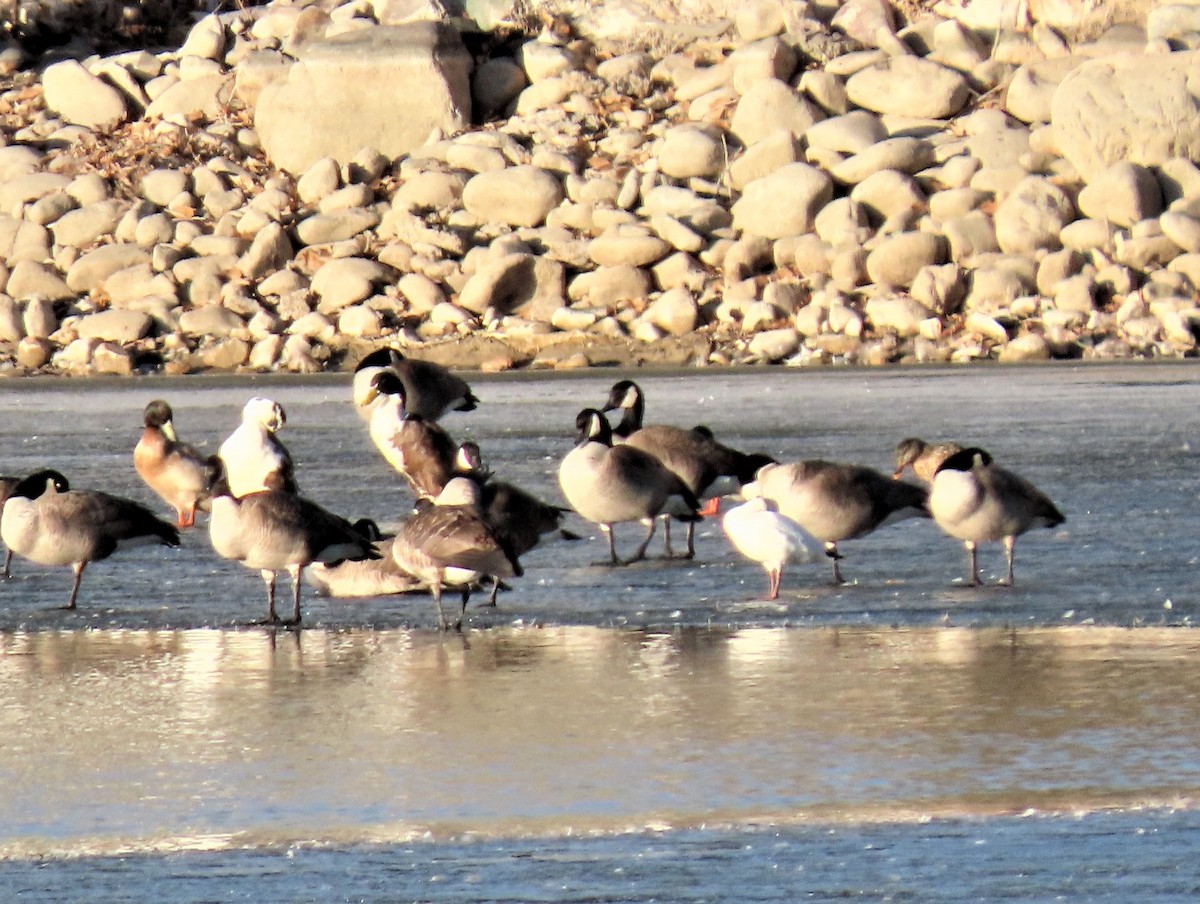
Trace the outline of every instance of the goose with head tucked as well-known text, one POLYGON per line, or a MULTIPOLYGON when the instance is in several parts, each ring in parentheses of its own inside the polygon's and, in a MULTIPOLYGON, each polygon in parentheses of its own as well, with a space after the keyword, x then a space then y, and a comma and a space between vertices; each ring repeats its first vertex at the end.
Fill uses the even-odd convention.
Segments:
POLYGON ((220 446, 217 454, 222 463, 230 492, 236 497, 266 490, 280 490, 291 493, 298 492, 291 455, 275 434, 286 424, 286 415, 282 406, 271 399, 256 397, 249 400, 243 408, 241 424, 220 446))
POLYGON ((72 490, 63 474, 53 470, 42 470, 23 478, 13 489, 0 515, 0 535, 9 550, 40 565, 72 566, 75 579, 65 608, 74 610, 83 573, 90 562, 106 559, 120 549, 139 545, 156 544, 178 548, 180 539, 177 527, 158 518, 148 509, 135 501, 96 490, 72 490))
POLYGON ((930 493, 929 506, 935 522, 949 535, 963 541, 970 558, 970 585, 980 584, 978 565, 978 543, 1002 540, 1005 549, 1007 568, 1006 577, 1000 584, 1012 586, 1016 537, 1035 527, 1053 528, 1065 522, 1065 516, 1045 494, 1027 480, 994 464, 991 454, 975 446, 955 453, 942 462, 934 477, 930 493))
POLYGON ((208 458, 189 445, 178 440, 173 423, 173 412, 168 402, 158 399, 147 404, 143 416, 144 428, 133 454, 135 470, 150 489, 176 510, 178 527, 190 527, 194 525, 196 512, 206 492, 211 470, 208 458))
POLYGON ((437 609, 439 627, 446 631, 449 626, 440 600, 446 587, 458 587, 461 591, 461 607, 454 627, 461 628, 472 587, 482 577, 489 576, 494 580, 523 575, 523 570, 513 549, 486 520, 480 510, 478 485, 471 479, 459 476, 451 479, 436 498, 421 505, 416 513, 401 525, 392 546, 392 556, 401 569, 421 579, 431 590, 437 609))
MULTIPOLYGON (((705 503, 701 511, 703 515, 716 515, 719 498, 739 492, 744 485, 752 481, 757 471, 775 459, 763 454, 741 452, 717 441, 711 429, 702 425, 689 429, 663 424, 644 425, 644 396, 638 384, 630 380, 621 380, 612 387, 604 412, 620 408, 624 411, 620 422, 613 430, 614 439, 619 436, 624 444, 641 449, 657 458, 683 481, 698 499, 705 503)), ((685 558, 694 558, 695 519, 688 519, 686 510, 682 513, 688 525, 685 558)), ((665 553, 668 558, 673 556, 670 538, 670 518, 664 516, 665 553)), ((670 515, 681 514, 671 510, 670 515)))
POLYGON ((393 372, 384 370, 373 377, 364 398, 374 406, 369 423, 369 432, 372 440, 387 462, 407 481, 418 498, 435 498, 455 474, 458 445, 441 426, 409 411, 407 405, 408 396, 403 381, 393 372))
POLYGON ((836 584, 844 583, 838 562, 842 557, 838 549, 840 542, 865 536, 883 525, 914 517, 930 517, 926 506, 928 493, 923 487, 897 480, 867 467, 821 460, 808 460, 787 464, 769 464, 759 471, 754 492, 776 505, 779 511, 825 545, 826 553, 833 561, 833 579, 836 584))
POLYGON ((267 589, 267 624, 299 624, 301 620, 301 595, 302 569, 314 563, 334 565, 341 561, 380 558, 371 539, 347 520, 294 493, 278 489, 257 491, 238 497, 232 493, 226 476, 222 471, 213 483, 209 524, 210 541, 217 554, 260 572, 267 589), (291 620, 280 619, 276 612, 275 589, 277 572, 287 570, 292 582, 293 606, 291 620))
POLYGON ((377 523, 365 518, 354 522, 353 528, 371 541, 380 558, 347 560, 331 565, 315 562, 307 568, 309 582, 320 596, 339 598, 355 598, 384 596, 423 592, 427 589, 420 580, 400 569, 390 554, 391 544, 394 534, 384 534, 377 523))
POLYGON ((478 401, 466 381, 442 366, 434 363, 406 357, 395 348, 380 348, 362 358, 355 370, 352 389, 355 407, 361 417, 369 422, 375 401, 369 390, 375 377, 384 372, 391 372, 399 378, 404 386, 407 411, 427 421, 436 421, 451 411, 471 411, 477 407, 478 401))
POLYGON ((792 562, 812 562, 815 557, 814 549, 820 544, 796 523, 779 512, 776 505, 758 495, 758 484, 752 483, 746 487, 747 501, 728 510, 722 517, 723 530, 735 549, 745 557, 761 565, 767 574, 769 582, 767 600, 776 600, 779 595, 784 566, 792 562))
POLYGON ((896 448, 896 468, 893 475, 895 479, 900 479, 908 468, 912 469, 917 478, 925 484, 930 485, 939 466, 950 456, 962 450, 963 446, 953 442, 928 443, 919 438, 909 437, 899 442, 896 448))
POLYGON ((682 479, 651 454, 628 444, 614 445, 611 428, 601 411, 585 408, 576 418, 578 437, 575 446, 560 463, 558 475, 560 486, 569 504, 583 518, 599 525, 607 537, 611 564, 623 564, 616 552, 612 526, 618 523, 637 521, 647 526, 647 533, 635 553, 625 564, 643 559, 655 529, 655 520, 675 497, 682 505, 683 519, 700 520, 700 504, 695 494, 682 479))

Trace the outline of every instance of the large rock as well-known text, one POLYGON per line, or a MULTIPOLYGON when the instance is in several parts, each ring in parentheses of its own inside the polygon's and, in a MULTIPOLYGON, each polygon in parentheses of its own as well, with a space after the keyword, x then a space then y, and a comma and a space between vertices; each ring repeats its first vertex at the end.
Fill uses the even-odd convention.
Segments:
POLYGON ((755 181, 746 186, 742 196, 733 206, 734 227, 751 234, 773 239, 805 234, 812 229, 816 215, 832 198, 833 183, 829 176, 821 170, 804 163, 795 163, 781 168, 767 177, 755 181))
POLYGON ((264 86, 256 108, 255 126, 265 151, 276 166, 298 174, 324 156, 347 164, 361 148, 370 147, 393 159, 425 143, 433 131, 454 132, 470 123, 469 57, 455 31, 439 23, 417 22, 405 25, 357 30, 311 44, 285 80, 264 86))
POLYGON ((1051 106, 1051 121, 1055 134, 1055 143, 1083 177, 1089 180, 1113 163, 1124 161, 1153 167, 1175 157, 1200 159, 1200 52, 1190 51, 1151 56, 1136 54, 1105 57, 1081 65, 1064 78, 1054 94, 1051 106))
POLYGON ((104 130, 113 128, 127 118, 128 112, 124 96, 114 86, 92 74, 75 60, 65 60, 45 68, 42 83, 46 105, 67 121, 90 128, 104 130))
POLYGON ((850 100, 859 106, 876 112, 927 118, 947 118, 959 112, 970 98, 970 88, 965 76, 958 72, 928 60, 911 57, 889 57, 882 65, 861 70, 849 78, 845 87, 850 100))

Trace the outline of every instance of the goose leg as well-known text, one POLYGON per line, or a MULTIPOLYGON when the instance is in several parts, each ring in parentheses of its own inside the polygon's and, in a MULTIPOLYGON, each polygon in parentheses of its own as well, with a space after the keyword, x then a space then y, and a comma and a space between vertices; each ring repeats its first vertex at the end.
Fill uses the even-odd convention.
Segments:
POLYGON ((688 522, 686 529, 686 550, 684 558, 689 560, 694 559, 695 555, 694 541, 695 535, 695 522, 688 522))
POLYGON ((772 601, 777 599, 779 594, 782 576, 782 567, 778 568, 773 568, 768 570, 769 584, 769 591, 767 599, 772 601))
POLYGON ((6 580, 11 577, 11 563, 13 555, 12 550, 6 550, 3 566, 2 577, 6 580))
POLYGON ((300 602, 302 573, 300 565, 291 565, 289 569, 293 587, 293 613, 291 624, 299 625, 301 621, 301 606, 300 602))
POLYGON ((664 526, 664 554, 667 559, 674 558, 673 547, 672 547, 670 530, 671 520, 670 515, 661 516, 664 526))
POLYGON ((837 550, 836 542, 829 542, 825 544, 826 548, 826 555, 832 560, 833 566, 833 581, 835 585, 840 585, 845 583, 840 571, 839 562, 842 557, 837 550))
POLYGON ((648 530, 646 535, 633 557, 626 561, 630 563, 643 560, 647 549, 653 537, 656 527, 656 519, 652 517, 644 520, 644 523, 648 523, 648 530))
POLYGON ((70 610, 76 609, 76 600, 81 581, 82 575, 87 564, 86 560, 77 563, 73 566, 74 576, 72 588, 68 602, 64 608, 70 610))
POLYGON ((462 593, 461 606, 459 614, 455 624, 455 630, 461 632, 463 623, 465 619, 465 614, 470 594, 470 583, 463 585, 462 593))
POLYGON ((444 614, 441 602, 442 590, 442 582, 440 577, 431 584, 431 589, 438 615, 438 621, 439 629, 443 631, 448 631, 448 624, 444 614))
POLYGON ((192 527, 195 523, 195 506, 194 504, 178 512, 177 527, 192 527))
POLYGON ((615 539, 612 526, 607 524, 601 524, 600 526, 608 541, 611 564, 616 565, 622 564, 617 554, 615 546, 615 539))
POLYGON ((1007 565, 1007 576, 1006 580, 1001 582, 1004 586, 1013 586, 1014 582, 1014 566, 1015 544, 1015 536, 1007 536, 1003 540, 1006 555, 1007 565))
POLYGON ((978 586, 980 582, 978 570, 977 545, 974 541, 965 541, 965 545, 969 555, 970 563, 970 575, 969 586, 978 586))
POLYGON ((497 607, 497 598, 501 582, 498 577, 492 576, 492 588, 487 605, 491 607, 497 607))
POLYGON ((274 624, 278 622, 275 606, 275 572, 264 568, 260 573, 266 586, 268 599, 268 609, 266 621, 267 624, 274 624))

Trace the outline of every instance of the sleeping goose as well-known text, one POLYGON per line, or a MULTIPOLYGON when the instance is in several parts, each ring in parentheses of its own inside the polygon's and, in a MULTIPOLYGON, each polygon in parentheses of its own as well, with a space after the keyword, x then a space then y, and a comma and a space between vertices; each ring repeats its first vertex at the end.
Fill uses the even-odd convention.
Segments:
POLYGON ((241 424, 220 446, 217 454, 223 465, 230 492, 236 497, 265 490, 281 490, 291 493, 297 492, 292 459, 286 448, 274 434, 286 424, 286 415, 281 405, 270 399, 257 397, 249 400, 243 408, 241 424))
POLYGON ((827 555, 832 559, 834 583, 843 583, 839 565, 838 542, 863 537, 882 525, 913 517, 929 517, 926 507, 927 492, 924 488, 902 481, 894 480, 870 468, 820 460, 809 460, 788 464, 769 464, 758 472, 755 491, 778 506, 779 511, 825 545, 827 555))
MULTIPOLYGON (((737 492, 752 480, 761 467, 775 460, 763 454, 747 454, 718 443, 709 427, 699 426, 689 429, 663 424, 644 425, 644 394, 634 381, 624 380, 613 385, 603 411, 622 408, 623 415, 613 434, 622 438, 624 443, 652 454, 683 481, 698 499, 710 502, 700 512, 705 515, 716 515, 718 498, 737 492)), ((688 520, 686 558, 694 558, 694 543, 695 520, 688 520)), ((673 556, 670 539, 670 519, 664 516, 665 551, 668 558, 673 556)))
POLYGON ((22 479, 13 489, 0 516, 0 536, 10 551, 41 565, 74 567, 74 580, 66 609, 74 609, 83 572, 89 562, 106 559, 120 548, 153 543, 174 547, 180 544, 179 533, 175 526, 159 519, 147 508, 134 501, 95 490, 71 490, 65 477, 57 471, 43 470, 22 479))
POLYGON ((899 442, 896 448, 896 468, 893 475, 896 479, 900 479, 907 468, 911 467, 917 478, 927 485, 931 484, 937 468, 951 455, 962 450, 962 446, 953 442, 927 443, 920 438, 910 437, 899 442))
POLYGON ((784 565, 790 562, 811 562, 815 558, 814 549, 818 545, 817 541, 790 519, 779 513, 775 504, 757 495, 757 484, 749 484, 748 489, 750 494, 746 501, 728 510, 722 517, 722 528, 737 551, 747 558, 760 564, 767 573, 769 583, 767 600, 778 599, 784 565))
MULTIPOLYGON (((485 468, 478 445, 473 442, 464 442, 459 448, 457 463, 458 473, 475 481, 479 488, 479 506, 484 518, 495 530, 517 557, 521 556, 538 545, 542 537, 557 531, 562 533, 564 538, 579 539, 573 535, 562 530, 562 524, 568 509, 546 503, 509 482, 493 480, 490 471, 485 468)), ((495 582, 489 603, 495 604, 499 583, 495 582)))
POLYGON ((971 568, 970 585, 979 585, 977 547, 980 542, 1003 541, 1007 563, 1007 576, 1001 584, 1012 586, 1014 553, 1016 537, 1036 526, 1052 528, 1064 523, 1065 517, 1047 496, 1026 480, 1013 473, 993 464, 991 454, 973 446, 949 456, 938 468, 933 480, 928 506, 936 523, 949 535, 963 541, 969 554, 971 568))
POLYGON ((162 400, 154 400, 146 405, 143 416, 144 429, 134 450, 133 457, 136 471, 150 489, 176 510, 178 527, 193 527, 199 499, 205 495, 210 474, 210 465, 206 458, 190 445, 178 441, 173 424, 173 413, 169 404, 162 400))
POLYGON ((577 416, 578 441, 560 464, 558 476, 561 489, 572 508, 584 518, 598 524, 608 539, 611 564, 622 564, 616 553, 613 529, 615 523, 639 521, 648 527, 646 536, 629 562, 642 560, 655 530, 655 520, 673 497, 679 497, 690 520, 699 520, 699 501, 689 487, 654 456, 638 448, 624 444, 614 446, 611 428, 601 412, 594 409, 585 409, 577 416))
POLYGON ((213 483, 209 524, 210 542, 219 556, 239 562, 248 568, 259 569, 266 585, 268 601, 267 624, 299 624, 301 620, 300 596, 303 567, 318 562, 330 565, 346 560, 380 557, 369 538, 345 519, 298 495, 280 489, 262 490, 237 497, 232 492, 225 473, 221 472, 213 483), (291 620, 284 621, 276 615, 275 586, 277 571, 286 570, 291 577, 293 592, 293 611, 291 620))
POLYGON ((353 523, 354 529, 371 541, 380 558, 347 560, 331 565, 315 562, 308 567, 309 582, 320 596, 340 598, 358 598, 394 595, 425 591, 426 587, 420 580, 400 569, 390 554, 392 534, 383 534, 376 522, 364 518, 353 523))
POLYGON ((370 437, 385 459, 410 485, 418 498, 435 498, 454 475, 458 446, 441 426, 412 413, 407 409, 407 393, 403 381, 393 372, 384 370, 373 377, 364 398, 373 407, 369 424, 370 437))
POLYGON ((406 358, 395 348, 381 348, 367 355, 360 361, 355 370, 352 389, 355 407, 361 417, 370 422, 373 399, 368 399, 368 390, 375 376, 385 371, 394 373, 404 385, 407 409, 412 414, 429 421, 437 421, 449 411, 471 411, 477 407, 478 401, 465 381, 440 365, 430 362, 406 358))
POLYGON ((392 556, 401 569, 419 578, 429 586, 437 608, 439 627, 447 631, 448 625, 441 603, 443 589, 448 586, 461 588, 462 603, 455 627, 461 628, 472 585, 483 576, 491 576, 494 580, 521 575, 523 571, 516 555, 495 529, 488 524, 479 509, 479 491, 476 483, 465 476, 451 479, 431 504, 425 504, 400 527, 392 547, 392 556))

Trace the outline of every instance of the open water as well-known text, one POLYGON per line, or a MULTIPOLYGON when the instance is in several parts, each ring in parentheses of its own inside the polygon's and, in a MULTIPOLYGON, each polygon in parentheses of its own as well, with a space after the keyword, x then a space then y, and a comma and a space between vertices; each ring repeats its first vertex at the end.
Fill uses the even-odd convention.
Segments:
MULTIPOLYGON (((908 435, 976 443, 1044 489, 1068 516, 1063 527, 1024 536, 1017 544, 1017 587, 964 587, 965 553, 930 522, 905 522, 844 545, 846 587, 830 586, 827 561, 788 568, 780 601, 764 603, 765 575, 733 553, 714 522, 700 526, 697 560, 598 568, 607 547, 586 522, 571 522, 585 541, 552 543, 525 556, 526 572, 493 610, 472 607, 464 634, 438 634, 428 596, 327 600, 305 591, 303 631, 255 628, 266 600, 259 576, 213 555, 202 526, 177 550, 139 547, 88 567, 77 612, 62 612, 71 574, 16 560, 0 613, 0 899, 40 901, 396 901, 1190 900, 1200 888, 1200 749, 1195 728, 1200 708, 1197 437, 1199 373, 1192 364, 1073 367, 640 375, 651 421, 708 425, 727 443, 789 459, 825 457, 891 469, 894 443, 908 435)), ((347 378, 23 382, 0 385, 0 470, 15 474, 52 464, 80 485, 132 496, 167 512, 138 481, 130 459, 146 401, 168 398, 183 438, 213 452, 251 395, 271 395, 288 409, 285 432, 305 494, 343 515, 400 521, 411 499, 373 449, 350 404, 347 378)), ((496 475, 559 502, 555 473, 580 407, 599 405, 618 373, 473 378, 480 409, 444 420, 456 438, 477 440, 496 475)), ((984 574, 1000 575, 1002 551, 984 548, 984 574)), ((617 528, 620 548, 631 551, 639 528, 617 528)))

